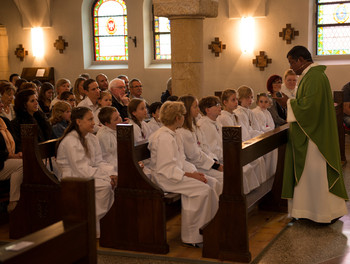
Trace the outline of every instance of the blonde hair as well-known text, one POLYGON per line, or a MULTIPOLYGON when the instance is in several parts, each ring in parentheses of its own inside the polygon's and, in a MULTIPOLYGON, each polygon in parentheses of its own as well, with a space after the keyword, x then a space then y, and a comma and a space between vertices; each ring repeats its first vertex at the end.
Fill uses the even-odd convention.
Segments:
POLYGON ((50 121, 51 125, 54 125, 62 121, 63 120, 63 116, 64 112, 71 108, 71 106, 68 102, 64 101, 60 101, 55 104, 54 105, 52 111, 52 115, 49 121, 50 121))
POLYGON ((288 78, 286 77, 290 75, 296 76, 297 74, 291 69, 289 69, 285 71, 284 75, 284 79, 288 78))
POLYGON ((237 94, 238 98, 239 101, 244 98, 248 98, 253 95, 253 92, 252 88, 249 87, 245 85, 240 86, 237 90, 237 94))
POLYGON ((55 88, 57 93, 58 88, 63 85, 67 83, 71 86, 71 84, 69 80, 68 79, 62 78, 63 79, 59 79, 56 83, 55 88))
POLYGON ((176 122, 176 118, 186 114, 186 110, 183 102, 178 102, 166 101, 162 106, 160 109, 160 121, 164 124, 162 125, 168 126, 172 125, 176 122))

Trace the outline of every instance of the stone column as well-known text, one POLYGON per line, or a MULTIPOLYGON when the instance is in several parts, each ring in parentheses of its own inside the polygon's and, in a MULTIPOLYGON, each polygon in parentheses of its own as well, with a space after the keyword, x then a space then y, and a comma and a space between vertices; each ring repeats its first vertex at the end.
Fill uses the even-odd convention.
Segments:
POLYGON ((3 80, 8 80, 9 76, 9 70, 8 55, 9 57, 8 48, 8 38, 6 28, 2 25, 0 25, 0 79, 3 80))
POLYGON ((202 97, 203 71, 203 20, 207 17, 216 17, 218 13, 218 0, 153 0, 154 8, 154 12, 156 16, 168 17, 171 22, 171 52, 172 74, 172 86, 173 94, 179 96, 187 94, 191 94, 198 97, 202 97))

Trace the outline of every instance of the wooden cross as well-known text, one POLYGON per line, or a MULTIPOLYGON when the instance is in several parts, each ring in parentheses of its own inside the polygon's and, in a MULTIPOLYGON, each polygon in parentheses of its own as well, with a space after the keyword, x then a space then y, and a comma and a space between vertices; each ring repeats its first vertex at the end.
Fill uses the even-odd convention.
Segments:
POLYGON ((59 36, 59 37, 54 44, 54 48, 55 46, 57 51, 58 49, 60 53, 63 53, 63 51, 68 45, 67 41, 66 43, 62 36, 59 36))
POLYGON ((291 44, 292 40, 296 39, 295 38, 295 36, 299 36, 299 31, 293 30, 295 29, 291 27, 291 24, 286 24, 286 28, 282 28, 282 32, 279 32, 279 37, 282 37, 284 41, 285 39, 287 44, 291 44))
POLYGON ((255 60, 254 58, 252 63, 256 65, 256 67, 260 68, 260 71, 264 71, 264 68, 268 66, 268 64, 270 64, 272 63, 272 59, 268 58, 264 51, 260 51, 260 55, 257 55, 255 60))
POLYGON ((210 42, 212 43, 208 45, 208 49, 209 49, 213 52, 211 53, 215 53, 215 56, 218 57, 219 57, 219 54, 223 51, 221 50, 226 49, 226 44, 222 44, 222 40, 221 42, 218 37, 215 37, 214 41, 210 42))
POLYGON ((15 54, 21 61, 23 61, 25 56, 28 55, 28 51, 24 49, 23 45, 21 44, 20 43, 17 49, 16 47, 15 54))

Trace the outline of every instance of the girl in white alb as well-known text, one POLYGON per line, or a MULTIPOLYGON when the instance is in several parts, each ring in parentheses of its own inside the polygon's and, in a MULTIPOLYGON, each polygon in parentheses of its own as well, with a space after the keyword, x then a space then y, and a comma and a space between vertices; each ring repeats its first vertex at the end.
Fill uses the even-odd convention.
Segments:
POLYGON ((199 247, 203 240, 202 236, 199 232, 200 228, 214 217, 218 208, 218 194, 221 190, 221 184, 215 179, 198 172, 193 164, 186 161, 181 145, 177 145, 176 134, 175 130, 183 125, 184 120, 185 108, 182 102, 172 102, 168 101, 163 104, 160 111, 160 116, 163 126, 150 136, 148 147, 151 153, 150 167, 152 174, 152 181, 156 183, 163 191, 177 193, 181 194, 182 211, 181 214, 181 236, 182 242, 189 244, 195 247, 199 247))
MULTIPOLYGON (((239 126, 238 118, 233 111, 237 108, 238 103, 236 97, 236 91, 232 89, 228 89, 222 92, 222 103, 224 108, 221 112, 221 115, 218 116, 217 121, 221 126, 239 126)), ((260 174, 259 164, 255 160, 251 163, 243 166, 243 183, 244 193, 246 194, 258 187, 260 185, 257 177, 255 171, 256 169, 260 174)), ((244 126, 241 126, 242 142, 250 138, 248 131, 244 126)))
POLYGON ((198 170, 199 171, 217 179, 223 185, 223 166, 219 163, 217 159, 211 158, 215 155, 213 154, 209 156, 201 149, 199 139, 196 134, 195 129, 196 126, 195 119, 199 114, 198 101, 194 96, 188 95, 179 98, 179 101, 183 102, 185 106, 186 110, 184 125, 180 128, 176 130, 178 142, 182 144, 184 149, 186 160, 195 165, 198 170))
POLYGON ((96 225, 97 238, 99 235, 100 230, 99 225, 99 221, 108 211, 112 206, 114 199, 114 189, 117 183, 117 173, 114 169, 113 165, 103 161, 100 145, 97 137, 92 134, 94 127, 94 117, 90 109, 86 107, 77 107, 72 110, 71 122, 60 141, 57 152, 57 163, 62 173, 62 178, 69 177, 94 178, 95 182, 96 225))
MULTIPOLYGON (((257 100, 256 102, 257 106, 252 111, 259 126, 259 130, 263 132, 267 132, 272 130, 276 127, 275 126, 273 119, 270 112, 267 109, 271 106, 272 102, 272 100, 265 93, 261 93, 257 95, 257 100)), ((275 174, 276 170, 278 154, 278 150, 276 149, 264 155, 264 157, 266 168, 267 177, 271 177, 275 174)))
POLYGON ((128 111, 130 118, 128 123, 133 125, 134 137, 135 143, 142 141, 147 140, 150 134, 150 132, 149 128, 147 124, 144 120, 148 115, 145 101, 141 99, 133 98, 128 105, 128 111))
POLYGON ((161 102, 155 102, 151 104, 149 108, 149 112, 151 116, 151 118, 149 122, 147 124, 149 128, 151 134, 158 130, 162 125, 159 119, 159 114, 160 108, 162 104, 161 102))

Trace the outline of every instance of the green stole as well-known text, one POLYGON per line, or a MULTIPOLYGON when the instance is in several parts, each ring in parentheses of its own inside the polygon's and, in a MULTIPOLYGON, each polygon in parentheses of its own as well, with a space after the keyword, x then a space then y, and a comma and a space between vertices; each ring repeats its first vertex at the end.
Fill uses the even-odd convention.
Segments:
POLYGON ((304 169, 305 162, 308 146, 309 138, 314 142, 325 159, 327 163, 327 174, 329 191, 334 194, 347 200, 348 198, 343 179, 337 128, 336 117, 330 84, 325 73, 326 66, 315 66, 310 68, 300 82, 297 92, 296 99, 291 99, 290 103, 297 121, 290 123, 289 132, 289 137, 286 150, 282 194, 282 198, 293 198, 294 188, 298 183, 304 169))

